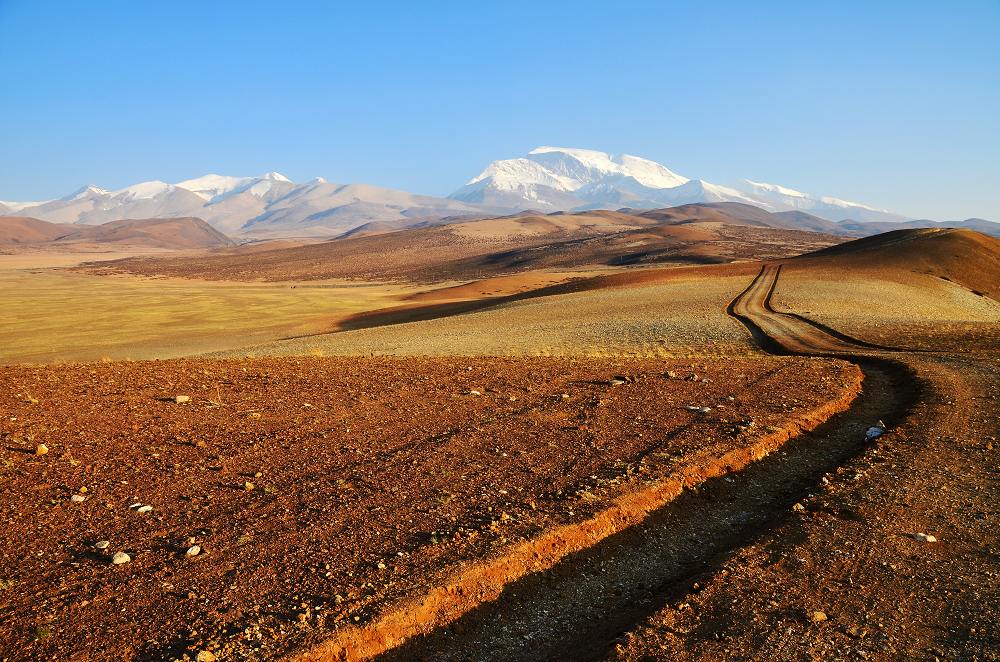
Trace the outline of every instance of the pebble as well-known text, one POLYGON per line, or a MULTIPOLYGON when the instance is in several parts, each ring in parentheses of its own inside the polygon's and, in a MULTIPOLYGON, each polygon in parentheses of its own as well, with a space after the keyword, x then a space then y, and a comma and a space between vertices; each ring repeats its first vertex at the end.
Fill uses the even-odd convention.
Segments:
POLYGON ((932 535, 920 532, 912 534, 912 536, 915 540, 927 543, 934 543, 938 542, 937 538, 932 535))
POLYGON ((674 371, 667 371, 665 374, 666 378, 673 379, 677 378, 677 373, 674 371))
POLYGON ((792 510, 796 512, 801 512, 805 511, 805 506, 801 503, 796 503, 792 506, 792 510))
POLYGON ((186 550, 186 556, 191 557, 199 555, 201 553, 201 549, 199 545, 193 545, 186 550))
POLYGON ((823 622, 828 620, 828 616, 824 612, 820 611, 813 611, 810 616, 810 620, 814 623, 818 623, 823 622))
POLYGON ((120 564, 124 564, 130 562, 131 558, 127 553, 123 552, 117 552, 113 555, 111 563, 116 565, 120 564))
POLYGON ((380 561, 379 563, 378 561, 377 567, 378 569, 383 570, 387 568, 386 564, 385 563, 380 561))
POLYGON ((482 395, 480 391, 476 390, 470 390, 469 392, 468 390, 468 395, 473 396, 480 396, 482 395))
POLYGON ((48 447, 44 444, 38 444, 34 453, 38 456, 44 455, 48 453, 49 451, 48 447))
POLYGON ((620 379, 614 378, 608 381, 611 386, 619 386, 625 384, 626 382, 620 379))
POLYGON ((192 399, 187 395, 174 395, 174 402, 179 404, 188 402, 192 399))
POLYGON ((561 395, 561 399, 563 400, 567 400, 570 398, 569 394, 565 393, 562 393, 561 395))
POLYGON ((110 546, 110 542, 107 540, 101 540, 94 544, 96 549, 100 550, 104 550, 110 546))
POLYGON ((72 502, 79 503, 86 501, 86 497, 82 495, 78 494, 73 494, 70 498, 72 502))
POLYGON ((136 509, 137 514, 138 513, 147 513, 152 511, 153 507, 149 505, 143 505, 136 509))
POLYGON ((243 486, 246 491, 251 491, 255 489, 255 486, 252 482, 246 481, 243 486))
POLYGON ((216 655, 207 650, 203 650, 198 653, 196 658, 196 662, 215 662, 217 659, 216 655))

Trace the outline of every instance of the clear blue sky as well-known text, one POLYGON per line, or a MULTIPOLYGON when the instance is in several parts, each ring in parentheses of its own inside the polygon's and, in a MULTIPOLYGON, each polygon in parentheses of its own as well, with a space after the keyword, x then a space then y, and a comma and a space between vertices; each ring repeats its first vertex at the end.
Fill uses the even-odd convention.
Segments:
POLYGON ((60 196, 88 182, 112 189, 149 178, 176 181, 210 172, 245 175, 277 170, 298 181, 321 175, 336 182, 364 182, 435 195, 448 194, 493 159, 515 157, 540 144, 593 148, 650 157, 683 174, 724 184, 745 177, 864 202, 914 215, 946 219, 980 216, 1000 220, 1000 2, 516 2, 183 2, 0 0, 0 199, 21 200, 60 196))

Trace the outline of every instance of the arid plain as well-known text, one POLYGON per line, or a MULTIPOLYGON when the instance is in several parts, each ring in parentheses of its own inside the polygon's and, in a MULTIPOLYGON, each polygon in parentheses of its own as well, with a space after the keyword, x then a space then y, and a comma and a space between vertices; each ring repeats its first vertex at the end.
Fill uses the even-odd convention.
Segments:
POLYGON ((645 213, 528 214, 388 232, 354 233, 341 239, 232 246, 188 222, 189 245, 167 247, 116 234, 113 243, 8 242, 0 266, 8 320, 0 331, 3 530, 0 534, 0 647, 10 659, 734 659, 762 651, 771 659, 997 659, 1000 579, 996 438, 1000 432, 1000 241, 966 229, 901 230, 858 240, 773 226, 743 205, 693 205, 645 213))

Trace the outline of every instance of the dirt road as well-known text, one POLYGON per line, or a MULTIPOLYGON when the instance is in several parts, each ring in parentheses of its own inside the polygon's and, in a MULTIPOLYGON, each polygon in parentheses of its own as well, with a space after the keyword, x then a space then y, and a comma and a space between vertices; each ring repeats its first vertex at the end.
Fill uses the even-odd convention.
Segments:
POLYGON ((999 659, 1000 643, 994 626, 997 621, 997 464, 992 449, 998 430, 996 372, 1000 359, 995 353, 976 358, 901 352, 860 341, 798 315, 774 311, 770 302, 781 268, 767 265, 729 307, 763 347, 774 353, 852 357, 866 374, 864 392, 851 409, 736 474, 707 482, 653 514, 648 520, 540 574, 510 586, 499 599, 456 622, 392 652, 385 659, 482 660, 825 659, 999 659), (864 443, 865 427, 882 418, 890 432, 872 444, 864 443), (923 543, 912 536, 925 531, 947 539, 944 544, 923 543))

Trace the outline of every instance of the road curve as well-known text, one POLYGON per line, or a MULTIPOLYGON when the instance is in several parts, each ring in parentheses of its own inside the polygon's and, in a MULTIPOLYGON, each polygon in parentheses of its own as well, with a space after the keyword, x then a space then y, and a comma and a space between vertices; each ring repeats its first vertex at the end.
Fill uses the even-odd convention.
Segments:
POLYGON ((781 271, 780 265, 764 265, 755 279, 729 306, 729 313, 745 324, 754 336, 756 341, 767 349, 775 350, 779 353, 806 355, 856 354, 860 351, 871 349, 870 345, 839 338, 807 322, 798 316, 775 311, 771 305, 771 298, 781 271))

